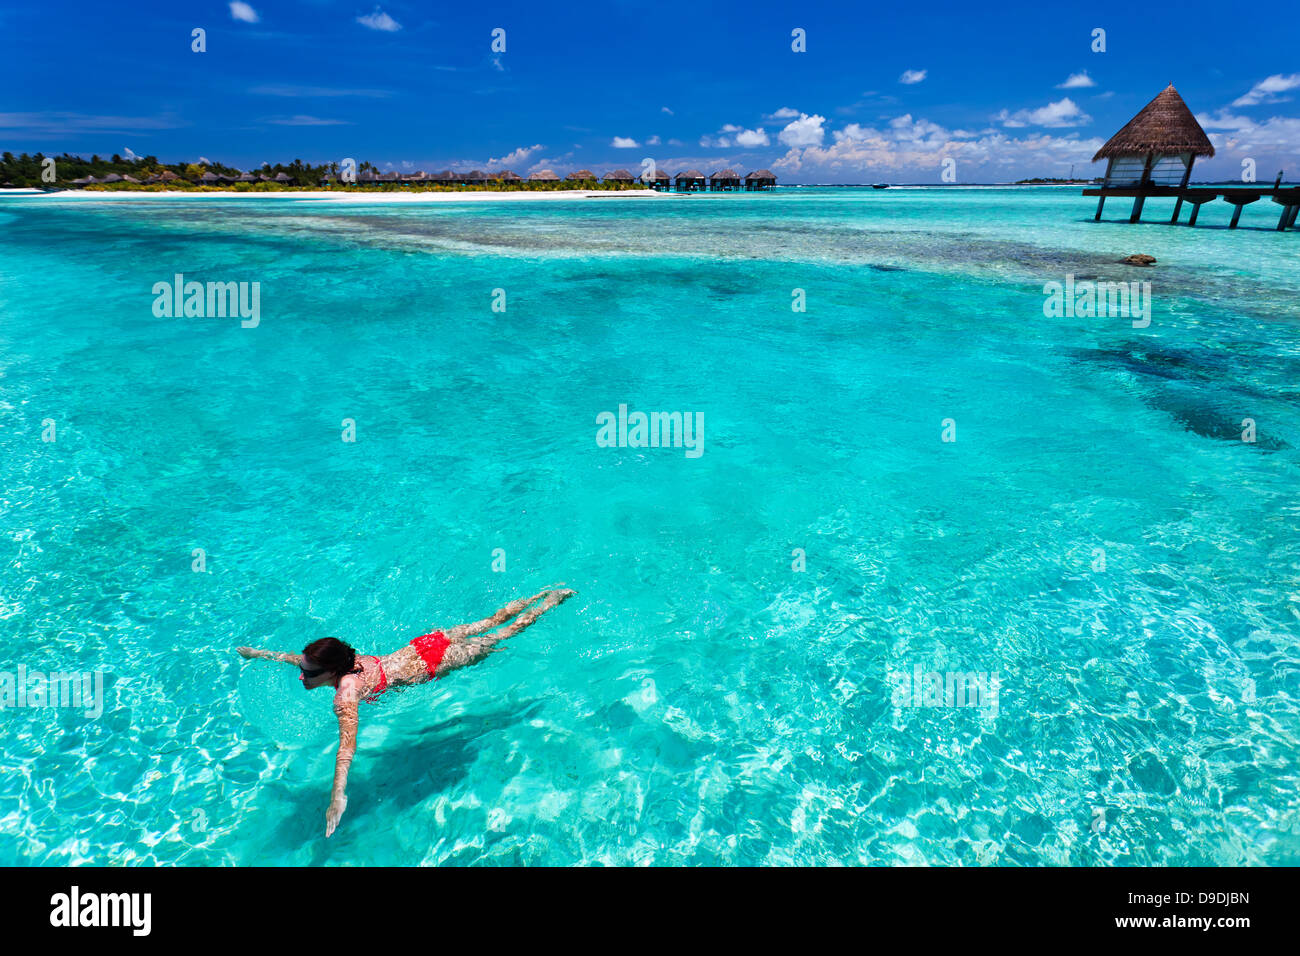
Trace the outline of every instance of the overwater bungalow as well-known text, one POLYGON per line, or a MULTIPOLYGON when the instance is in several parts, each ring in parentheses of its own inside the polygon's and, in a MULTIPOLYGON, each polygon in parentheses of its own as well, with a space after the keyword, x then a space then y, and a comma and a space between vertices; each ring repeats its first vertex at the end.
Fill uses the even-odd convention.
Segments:
POLYGON ((604 176, 604 182, 608 183, 625 184, 630 184, 634 182, 635 177, 627 169, 618 169, 609 173, 604 176))
POLYGON ((676 177, 676 187, 678 192, 689 191, 699 191, 705 188, 706 181, 704 176, 700 171, 693 169, 679 172, 676 177))
POLYGON ((1197 187, 1188 185, 1196 156, 1214 157, 1214 146, 1172 83, 1141 110, 1096 153, 1092 161, 1108 160, 1101 186, 1085 189, 1082 195, 1099 197, 1093 221, 1100 221, 1107 197, 1134 198, 1128 222, 1139 222, 1146 199, 1153 197, 1172 197, 1176 199, 1170 223, 1177 224, 1184 201, 1193 207, 1188 224, 1194 227, 1202 205, 1220 197, 1235 208, 1228 228, 1236 228, 1243 208, 1266 195, 1283 207, 1277 230, 1283 230, 1294 223, 1300 204, 1300 188, 1281 185, 1281 173, 1272 186, 1248 184, 1212 187, 1197 187))
POLYGON ((740 188, 740 177, 733 169, 726 168, 713 172, 710 178, 710 186, 715 191, 733 191, 740 188))
POLYGON ((503 170, 495 174, 496 179, 504 184, 517 184, 523 181, 521 177, 509 170, 503 170))
POLYGON ((481 170, 474 170, 464 176, 464 180, 466 184, 479 186, 484 185, 488 182, 490 178, 487 173, 481 170))
POLYGON ((774 188, 776 181, 775 175, 765 168, 760 170, 752 171, 745 176, 745 187, 747 191, 756 191, 774 188))
POLYGON ((461 180, 461 176, 449 169, 447 169, 433 174, 430 178, 434 184, 444 186, 458 184, 461 180))
POLYGON ((531 174, 528 178, 528 182, 559 182, 561 178, 553 171, 548 169, 538 171, 531 174))
POLYGON ((660 170, 656 170, 648 176, 643 177, 643 183, 658 191, 665 191, 671 188, 672 179, 670 175, 664 171, 660 170))

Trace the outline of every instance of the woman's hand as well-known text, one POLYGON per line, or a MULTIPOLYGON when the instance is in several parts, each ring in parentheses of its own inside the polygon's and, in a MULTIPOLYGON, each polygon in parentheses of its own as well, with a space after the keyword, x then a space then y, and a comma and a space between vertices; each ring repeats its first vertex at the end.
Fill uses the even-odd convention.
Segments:
POLYGON ((251 659, 256 656, 255 650, 249 647, 239 647, 235 649, 242 657, 251 659))
POLYGON ((326 837, 330 837, 335 830, 346 808, 347 800, 345 794, 335 794, 332 799, 327 814, 326 837))

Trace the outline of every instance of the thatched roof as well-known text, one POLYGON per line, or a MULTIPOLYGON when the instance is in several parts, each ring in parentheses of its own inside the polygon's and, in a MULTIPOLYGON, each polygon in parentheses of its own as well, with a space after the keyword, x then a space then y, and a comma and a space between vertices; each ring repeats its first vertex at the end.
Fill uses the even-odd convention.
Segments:
POLYGON ((110 173, 98 181, 102 183, 118 182, 123 181, 123 177, 121 175, 114 173, 110 173))
POLYGON ((504 170, 494 174, 494 178, 502 181, 513 182, 523 181, 521 177, 509 170, 504 170))
POLYGON ((605 182, 631 182, 634 178, 630 171, 623 169, 618 169, 608 173, 604 177, 605 182))
POLYGON ((769 179, 774 181, 776 177, 771 171, 764 169, 753 171, 746 175, 745 179, 750 180, 769 179))
POLYGON ((459 182, 462 178, 460 175, 449 169, 434 173, 430 178, 435 181, 440 182, 459 182))
POLYGON ((218 181, 218 176, 214 173, 210 171, 206 171, 200 176, 199 181, 203 183, 214 183, 218 181))
POLYGON ((123 176, 121 180, 134 184, 141 184, 140 180, 133 177, 128 174, 123 176))
POLYGON ((532 174, 528 177, 529 181, 560 181, 559 176, 553 171, 548 169, 538 171, 532 174))
POLYGON ((595 173, 593 171, 585 169, 581 169, 570 174, 567 178, 575 181, 592 179, 593 180, 597 178, 595 173))
POLYGON ((293 182, 292 177, 283 172, 278 172, 275 176, 273 181, 282 183, 293 182))
POLYGON ((710 178, 714 180, 739 180, 739 176, 732 168, 724 168, 713 173, 710 178))
POLYGON ((257 181, 257 177, 250 172, 245 172, 238 177, 237 181, 240 182, 252 183, 257 181))
POLYGON ((180 176, 170 170, 165 170, 158 178, 160 181, 169 182, 175 181, 181 178, 180 176))
POLYGON ((1176 154, 1189 151, 1194 155, 1214 156, 1215 151, 1206 134, 1171 83, 1167 88, 1151 101, 1095 154, 1093 161, 1124 156, 1142 156, 1148 153, 1176 154))
POLYGON ((672 178, 670 174, 662 170, 655 170, 649 177, 642 177, 647 181, 671 181, 672 178))
POLYGON ((98 180, 93 176, 87 176, 72 181, 74 185, 86 185, 98 182, 98 180))
POLYGON ((678 173, 676 179, 702 179, 706 177, 699 171, 694 169, 690 169, 678 173))
POLYGON ((473 170, 464 177, 467 182, 474 183, 482 183, 488 181, 489 177, 486 173, 480 170, 473 170))

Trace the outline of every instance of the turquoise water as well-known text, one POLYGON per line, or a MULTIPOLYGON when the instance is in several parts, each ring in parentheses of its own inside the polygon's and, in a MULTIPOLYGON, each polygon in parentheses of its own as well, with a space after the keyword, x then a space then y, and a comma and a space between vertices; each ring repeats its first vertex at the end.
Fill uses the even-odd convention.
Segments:
POLYGON ((105 671, 105 713, 95 720, 68 709, 0 709, 0 864, 1292 864, 1300 853, 1300 233, 1275 234, 1272 205, 1246 208, 1241 231, 1090 222, 1094 204, 1077 190, 813 190, 669 200, 382 206, 297 201, 0 199, 0 629, 10 669, 105 671), (366 708, 341 829, 323 839, 335 733, 328 695, 302 693, 292 668, 238 659, 236 645, 295 650, 325 634, 378 654, 561 580, 580 592, 486 663, 366 708), (1150 281, 1152 319, 1045 317, 1043 284, 1067 276, 1150 281), (261 283, 259 326, 228 318, 155 318, 152 286, 173 277, 261 283), (597 446, 596 415, 619 408, 703 413, 705 450, 597 446), (917 667, 998 674, 998 710, 896 706, 891 675, 917 667), (1150 271, 1115 264, 1132 251, 1158 256, 1150 271))

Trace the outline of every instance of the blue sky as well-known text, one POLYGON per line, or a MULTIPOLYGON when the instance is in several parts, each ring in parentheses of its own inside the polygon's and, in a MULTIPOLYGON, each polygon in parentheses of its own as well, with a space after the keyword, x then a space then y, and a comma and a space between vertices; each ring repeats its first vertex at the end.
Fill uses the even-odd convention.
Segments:
POLYGON ((1300 180, 1300 53, 1294 28, 1264 29, 1270 15, 1291 22, 1279 7, 1265 11, 1242 30, 1219 29, 1225 8, 1196 0, 1137 15, 1125 4, 1004 4, 993 14, 960 4, 598 2, 589 4, 433 4, 294 0, 128 5, 78 0, 57 6, 9 4, 0 12, 0 150, 153 155, 170 162, 206 157, 247 169, 265 161, 367 159, 385 169, 510 168, 521 174, 540 168, 639 171, 646 156, 667 170, 768 167, 784 182, 938 182, 944 157, 956 159, 959 182, 983 182, 1101 172, 1088 162, 1099 145, 1171 81, 1209 132, 1220 155, 1198 165, 1198 176, 1237 177, 1247 156, 1268 181, 1281 169, 1300 180), (206 52, 191 51, 194 28, 206 30, 206 52), (492 30, 505 30, 505 53, 492 52, 492 30), (796 27, 806 32, 806 53, 791 50, 796 27), (1092 52, 1094 28, 1105 29, 1105 52, 1092 52))

